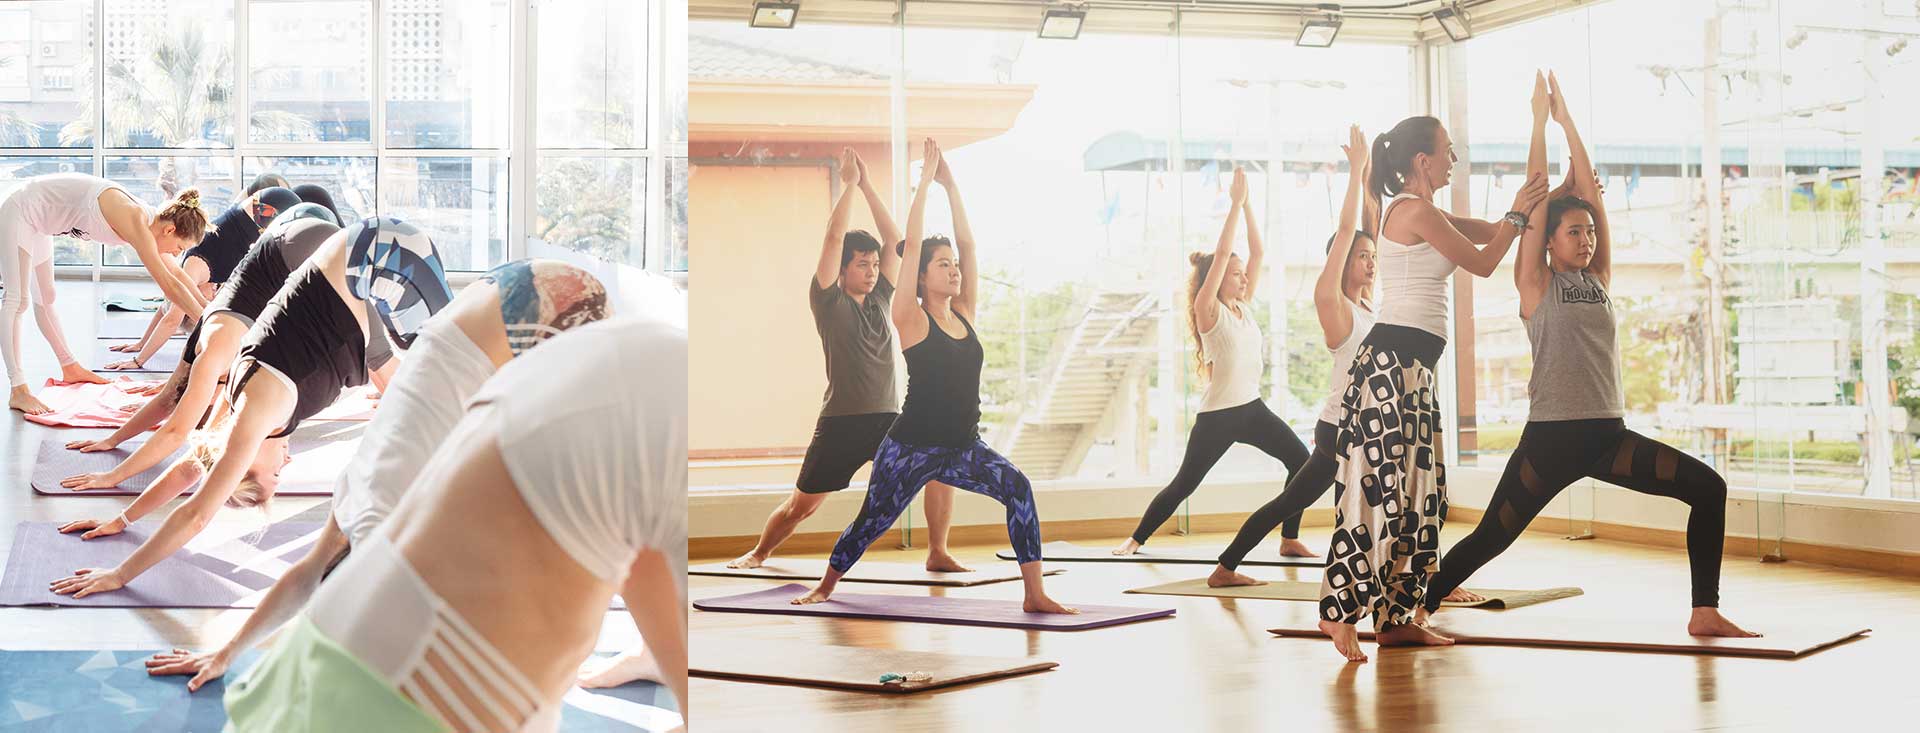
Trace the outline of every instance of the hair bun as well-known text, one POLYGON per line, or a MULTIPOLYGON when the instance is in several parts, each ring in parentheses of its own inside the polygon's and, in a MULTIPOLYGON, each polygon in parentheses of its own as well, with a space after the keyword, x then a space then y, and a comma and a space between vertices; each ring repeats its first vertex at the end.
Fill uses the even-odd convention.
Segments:
POLYGON ((176 197, 177 201, 185 206, 198 207, 200 202, 200 194, 196 187, 189 187, 179 192, 176 197))
POLYGON ((1188 260, 1190 265, 1199 265, 1205 254, 1199 251, 1189 252, 1188 260))

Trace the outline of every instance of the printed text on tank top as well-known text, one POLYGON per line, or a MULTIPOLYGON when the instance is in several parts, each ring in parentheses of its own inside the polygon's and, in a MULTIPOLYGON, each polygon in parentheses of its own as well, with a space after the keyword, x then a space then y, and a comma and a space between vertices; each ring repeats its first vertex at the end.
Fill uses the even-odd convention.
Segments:
POLYGON ((1582 283, 1561 283, 1560 301, 1564 303, 1582 303, 1603 304, 1608 302, 1607 293, 1596 283, 1584 282, 1582 283))

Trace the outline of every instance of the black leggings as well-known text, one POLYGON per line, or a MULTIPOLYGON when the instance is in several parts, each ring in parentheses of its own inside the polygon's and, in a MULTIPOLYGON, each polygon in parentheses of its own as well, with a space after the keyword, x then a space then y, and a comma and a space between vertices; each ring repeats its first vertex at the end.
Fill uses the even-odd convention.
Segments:
POLYGON ((1676 498, 1688 504, 1691 510, 1687 527, 1687 544, 1691 573, 1693 607, 1717 607, 1720 569, 1725 530, 1726 482, 1705 464, 1677 449, 1626 429, 1621 419, 1528 422, 1485 513, 1473 532, 1445 554, 1426 594, 1425 605, 1430 610, 1483 565, 1505 550, 1555 495, 1579 478, 1591 477, 1646 494, 1676 498))
MULTIPOLYGON (((1287 425, 1269 410, 1260 399, 1239 406, 1203 412, 1198 415, 1191 431, 1181 466, 1172 481, 1153 499, 1132 536, 1136 543, 1145 544, 1148 538, 1175 513, 1179 504, 1193 493, 1210 470, 1234 443, 1247 443, 1280 460, 1292 476, 1308 459, 1308 451, 1287 425)), ((1283 536, 1290 538, 1298 537, 1298 513, 1287 522, 1283 536)))
POLYGON ((1229 570, 1234 570, 1254 548, 1284 521, 1283 538, 1296 539, 1302 512, 1331 488, 1336 462, 1333 452, 1337 438, 1337 427, 1323 420, 1316 423, 1313 452, 1303 466, 1292 474, 1281 493, 1250 515, 1233 540, 1219 557, 1220 564, 1229 570))

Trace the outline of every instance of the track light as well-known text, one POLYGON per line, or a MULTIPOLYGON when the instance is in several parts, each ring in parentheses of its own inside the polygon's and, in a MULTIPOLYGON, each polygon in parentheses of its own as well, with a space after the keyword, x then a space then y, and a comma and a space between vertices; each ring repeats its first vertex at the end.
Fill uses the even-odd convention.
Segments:
POLYGON ((1808 37, 1808 32, 1804 29, 1796 29, 1796 31, 1786 39, 1785 44, 1786 48, 1791 49, 1797 49, 1808 37))
POLYGON ((1068 40, 1076 39, 1080 33, 1086 14, 1084 7, 1078 8, 1061 6, 1049 8, 1044 11, 1043 19, 1038 32, 1039 38, 1068 40))
POLYGON ((1450 7, 1442 8, 1434 12, 1432 17, 1441 27, 1453 42, 1461 42, 1469 39, 1472 35, 1466 14, 1456 4, 1450 7))
POLYGON ((1321 14, 1317 17, 1303 18, 1301 30, 1296 42, 1296 46, 1322 48, 1331 47, 1342 25, 1342 21, 1339 15, 1339 6, 1335 4, 1322 4, 1317 7, 1321 14))
POLYGON ((1896 56, 1904 50, 1908 45, 1909 41, 1905 38, 1900 38, 1888 46, 1885 50, 1886 55, 1890 57, 1896 56))
POLYGON ((753 28, 764 28, 791 29, 795 24, 799 7, 798 3, 769 0, 757 0, 754 4, 754 10, 750 23, 753 28))

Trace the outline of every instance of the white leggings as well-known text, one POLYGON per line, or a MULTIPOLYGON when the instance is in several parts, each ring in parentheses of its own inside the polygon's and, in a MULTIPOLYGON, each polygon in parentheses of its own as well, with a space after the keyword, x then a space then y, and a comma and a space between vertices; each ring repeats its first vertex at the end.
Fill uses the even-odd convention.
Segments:
POLYGON ((32 265, 24 237, 45 237, 27 229, 20 222, 0 221, 0 283, 6 286, 4 298, 0 298, 0 355, 3 359, 10 387, 18 387, 28 383, 21 362, 20 333, 29 298, 27 283, 31 274, 32 305, 37 325, 62 367, 77 361, 68 347, 53 305, 56 299, 53 261, 51 257, 36 266, 32 265))

